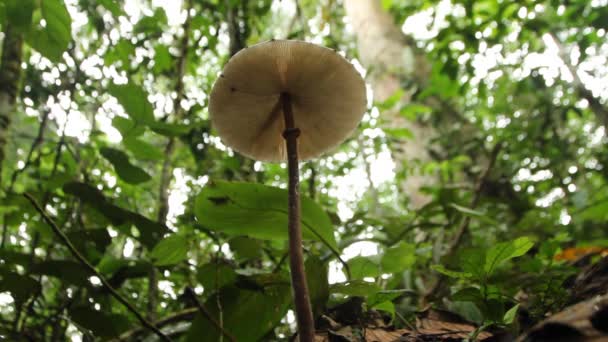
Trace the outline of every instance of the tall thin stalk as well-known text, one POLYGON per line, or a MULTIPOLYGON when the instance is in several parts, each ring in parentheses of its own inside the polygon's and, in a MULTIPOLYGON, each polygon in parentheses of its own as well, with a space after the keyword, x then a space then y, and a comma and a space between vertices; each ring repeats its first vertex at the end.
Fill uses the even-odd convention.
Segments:
POLYGON ((300 134, 300 130, 295 125, 290 96, 286 93, 282 93, 280 99, 283 110, 285 122, 285 129, 283 136, 286 141, 288 168, 288 213, 289 251, 290 259, 291 281, 294 298, 296 315, 298 326, 300 342, 313 342, 315 330, 306 277, 304 266, 304 262, 302 246, 302 236, 300 216, 299 177, 297 139, 300 134))

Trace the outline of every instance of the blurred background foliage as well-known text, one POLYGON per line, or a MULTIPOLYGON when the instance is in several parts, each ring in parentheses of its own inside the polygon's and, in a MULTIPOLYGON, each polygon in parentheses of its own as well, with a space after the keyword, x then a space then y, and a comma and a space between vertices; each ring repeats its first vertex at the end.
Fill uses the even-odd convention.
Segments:
POLYGON ((313 306, 317 316, 355 297, 363 297, 364 308, 380 310, 396 327, 410 326, 416 311, 429 305, 455 312, 484 327, 497 326, 523 329, 514 313, 525 311, 528 325, 567 304, 563 282, 575 273, 568 248, 586 248, 600 253, 607 248, 608 183, 606 139, 608 84, 607 56, 608 7, 605 0, 544 1, 390 0, 181 0, 1 0, 2 60, 0 67, 1 228, 0 263, 0 335, 11 340, 155 340, 153 332, 142 327, 143 319, 156 323, 175 340, 220 340, 218 324, 238 341, 288 340, 295 330, 286 265, 285 165, 254 162, 225 147, 209 124, 208 94, 224 63, 241 48, 269 39, 303 39, 339 50, 359 68, 369 84, 369 109, 356 132, 331 155, 301 163, 307 263, 313 306), (22 194, 29 192, 74 247, 68 247, 22 194), (195 296, 214 319, 197 312, 195 296), (74 249, 95 268, 94 272, 77 259, 74 249), (122 304, 103 282, 132 306, 122 304))

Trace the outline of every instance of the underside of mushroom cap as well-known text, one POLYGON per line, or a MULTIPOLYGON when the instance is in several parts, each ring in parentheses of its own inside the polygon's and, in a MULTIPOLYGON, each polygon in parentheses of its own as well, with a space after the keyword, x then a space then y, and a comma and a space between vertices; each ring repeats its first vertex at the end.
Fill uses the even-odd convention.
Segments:
POLYGON ((298 148, 300 159, 304 160, 316 157, 342 142, 358 125, 366 108, 366 94, 365 83, 352 64, 333 50, 306 42, 289 40, 272 40, 246 48, 234 55, 226 65, 223 72, 214 85, 210 98, 210 111, 212 123, 225 144, 239 152, 256 160, 269 161, 285 161, 286 149, 282 134, 285 128, 282 107, 279 101, 282 93, 287 93, 290 97, 296 127, 300 129, 298 148))

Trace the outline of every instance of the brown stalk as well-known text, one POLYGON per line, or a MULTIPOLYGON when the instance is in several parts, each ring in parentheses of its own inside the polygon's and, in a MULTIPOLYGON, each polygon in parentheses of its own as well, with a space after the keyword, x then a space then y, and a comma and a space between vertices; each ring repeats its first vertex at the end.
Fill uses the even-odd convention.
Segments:
POLYGON ((288 225, 291 280, 294 298, 296 315, 298 326, 300 342, 313 342, 315 331, 313 318, 306 278, 302 246, 302 236, 300 214, 299 181, 297 139, 300 134, 300 130, 295 125, 290 96, 286 93, 282 93, 280 99, 283 110, 285 122, 285 130, 282 135, 286 141, 288 168, 288 225))

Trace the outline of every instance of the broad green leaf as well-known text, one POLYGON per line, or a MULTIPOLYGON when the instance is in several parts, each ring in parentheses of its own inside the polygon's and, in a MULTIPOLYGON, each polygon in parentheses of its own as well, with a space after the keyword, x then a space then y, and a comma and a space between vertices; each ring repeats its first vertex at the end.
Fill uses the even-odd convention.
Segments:
POLYGON ((496 268, 502 263, 506 261, 523 255, 534 246, 534 244, 529 237, 522 237, 512 241, 497 244, 489 249, 486 254, 484 270, 487 274, 492 274, 496 268))
POLYGON ((90 270, 78 262, 69 260, 44 260, 32 266, 31 273, 34 274, 40 274, 55 277, 62 280, 64 283, 83 287, 90 286, 89 277, 94 275, 90 270))
POLYGON ((146 33, 150 34, 155 33, 160 33, 167 24, 167 17, 165 11, 160 7, 156 7, 152 16, 146 16, 142 18, 135 24, 134 29, 134 33, 146 33))
POLYGON ((361 280, 354 280, 341 283, 338 283, 330 285, 330 293, 337 293, 349 296, 367 297, 375 294, 381 290, 375 283, 366 282, 361 280))
POLYGON ((467 248, 460 252, 457 258, 459 262, 459 265, 462 270, 478 280, 482 280, 485 276, 484 268, 486 260, 486 250, 481 248, 467 248))
POLYGON ((482 301, 483 301, 483 295, 480 290, 480 289, 472 287, 468 287, 458 291, 451 296, 454 301, 469 301, 474 303, 478 303, 482 301))
POLYGON ((150 175, 140 168, 131 164, 126 154, 119 150, 112 148, 105 147, 100 149, 100 153, 112 164, 118 176, 124 181, 131 184, 139 184, 147 181, 151 179, 150 175))
MULTIPOLYGON (((209 229, 221 231, 230 235, 246 235, 256 238, 272 240, 284 240, 288 239, 287 228, 287 190, 277 188, 259 184, 215 181, 208 184, 197 197, 195 204, 195 213, 200 224, 209 229)), ((327 214, 313 201, 305 196, 301 196, 301 218, 304 238, 323 242, 335 251, 337 247, 333 232, 333 227, 327 214)))
POLYGON ((164 156, 163 152, 155 146, 135 137, 128 137, 124 138, 122 142, 126 149, 130 152, 137 158, 143 160, 163 160, 164 156))
POLYGON ((472 274, 470 273, 455 271, 447 269, 442 265, 436 264, 437 265, 432 265, 431 268, 432 269, 449 277, 456 278, 464 279, 471 278, 472 274))
POLYGON ((110 66, 116 62, 120 62, 120 68, 127 70, 131 64, 132 57, 135 51, 135 47, 127 38, 122 38, 114 45, 110 47, 108 51, 104 55, 104 64, 110 66))
POLYGON ((66 51, 71 40, 71 18, 63 0, 42 0, 40 4, 42 18, 45 22, 45 27, 40 26, 33 29, 29 36, 29 40, 30 45, 48 59, 56 63, 61 61, 63 53, 66 51))
POLYGON ((395 290, 383 290, 376 293, 372 295, 367 297, 367 304, 372 307, 380 303, 389 301, 389 302, 401 296, 408 295, 415 295, 415 291, 404 289, 397 289, 395 290))
POLYGON ((305 265, 306 275, 311 305, 313 306, 313 312, 315 317, 324 312, 326 304, 329 298, 328 268, 326 263, 322 261, 319 257, 312 255, 306 260, 305 265))
POLYGON ((73 230, 65 233, 70 240, 75 246, 79 251, 88 251, 95 248, 99 252, 103 252, 106 248, 111 242, 111 238, 106 228, 98 228, 96 229, 87 229, 73 230))
POLYGON ((110 95, 114 96, 123 107, 129 117, 139 124, 144 124, 148 125, 156 121, 155 120, 152 106, 148 100, 147 95, 143 88, 132 83, 120 85, 112 84, 108 88, 110 95))
POLYGON ((204 290, 206 295, 212 293, 221 288, 227 285, 233 284, 237 279, 237 274, 233 268, 229 264, 221 262, 222 263, 212 262, 200 267, 197 272, 197 279, 204 290))
POLYGON ((160 241, 152 250, 148 255, 153 261, 154 265, 159 266, 164 266, 173 265, 181 262, 186 259, 190 244, 187 238, 181 235, 173 234, 160 241))
POLYGON ((131 326, 128 317, 124 315, 97 310, 84 306, 78 306, 69 309, 69 314, 71 319, 78 324, 77 326, 83 327, 91 331, 96 336, 105 339, 117 337, 131 326))
POLYGON ((124 139, 132 137, 137 137, 144 133, 145 129, 145 126, 139 125, 133 120, 119 116, 115 116, 112 121, 112 125, 118 130, 123 138, 124 139))
POLYGON ((514 306, 505 313, 503 318, 502 323, 508 325, 512 324, 515 320, 520 304, 518 304, 514 306))
POLYGON ((31 29, 32 19, 32 14, 34 10, 35 3, 34 0, 4 0, 4 13, 6 21, 10 24, 12 28, 19 32, 26 32, 31 29))
MULTIPOLYGON (((281 284, 266 287, 263 291, 246 290, 233 287, 224 288, 219 294, 223 316, 223 328, 228 332, 239 342, 255 342, 263 340, 263 337, 283 319, 291 303, 291 292, 288 284, 281 284)), ((202 336, 207 341, 219 341, 219 335, 218 328, 203 315, 197 313, 185 340, 189 342, 201 341, 202 336)), ((213 317, 218 320, 217 294, 210 297, 204 304, 213 317)))
POLYGON ((172 68, 172 57, 167 46, 162 44, 155 45, 154 64, 153 70, 156 74, 161 73, 172 68))
POLYGON ((373 309, 387 312, 391 314, 391 317, 394 317, 395 312, 395 308, 394 304, 390 301, 384 301, 371 306, 373 309))
POLYGON ((40 284, 33 278, 29 276, 23 275, 13 272, 2 270, 0 270, 0 293, 7 291, 9 291, 15 302, 19 305, 23 303, 29 298, 37 293, 40 289, 40 284))
POLYGON ((185 124, 171 123, 167 123, 159 121, 155 121, 157 122, 150 123, 149 126, 151 130, 158 134, 170 137, 177 137, 186 134, 190 131, 191 127, 185 124))
POLYGON ((232 252, 234 253, 237 260, 241 261, 257 259, 262 256, 262 241, 248 237, 244 236, 238 236, 229 240, 228 243, 232 252))
POLYGON ((351 259, 346 263, 348 263, 352 279, 362 279, 366 277, 376 277, 380 275, 380 264, 378 260, 380 256, 358 256, 351 259))
POLYGON ((387 249, 381 259, 382 272, 389 273, 401 272, 412 267, 414 265, 416 258, 415 253, 416 249, 414 245, 408 243, 402 242, 397 245, 387 249))
POLYGON ((108 219, 116 226, 120 226, 126 224, 132 224, 136 226, 139 232, 138 239, 148 248, 153 248, 163 235, 169 231, 166 226, 155 221, 153 221, 137 213, 126 210, 110 203, 98 189, 87 184, 76 182, 65 183, 63 190, 64 192, 78 197, 84 202, 91 206, 108 219))

